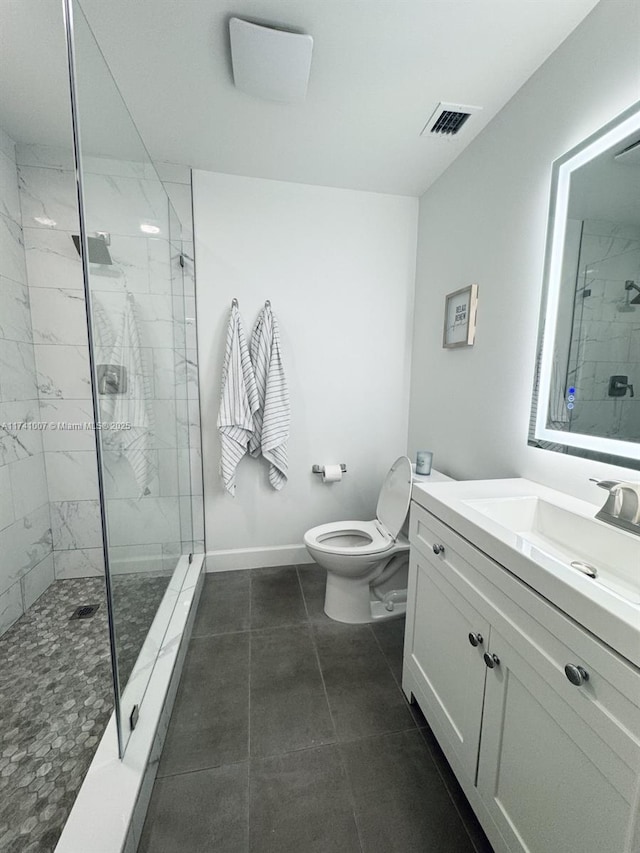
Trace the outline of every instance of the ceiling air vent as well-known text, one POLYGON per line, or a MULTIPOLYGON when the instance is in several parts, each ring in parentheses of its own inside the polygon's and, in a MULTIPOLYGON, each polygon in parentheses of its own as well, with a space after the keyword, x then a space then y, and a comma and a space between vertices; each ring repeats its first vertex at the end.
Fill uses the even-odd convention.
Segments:
POLYGON ((483 108, 446 103, 439 103, 423 129, 420 135, 445 139, 453 139, 459 134, 473 114, 478 112, 483 108))

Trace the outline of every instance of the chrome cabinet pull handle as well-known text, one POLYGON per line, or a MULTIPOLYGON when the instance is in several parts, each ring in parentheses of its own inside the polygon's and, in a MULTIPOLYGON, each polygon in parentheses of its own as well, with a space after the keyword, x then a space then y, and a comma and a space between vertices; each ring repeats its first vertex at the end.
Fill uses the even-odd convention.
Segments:
POLYGON ((585 682, 589 680, 589 673, 580 665, 567 664, 564 669, 566 677, 573 685, 580 686, 585 682))
POLYGON ((480 633, 476 633, 470 632, 468 636, 469 641, 472 646, 477 647, 483 644, 483 638, 480 633))
POLYGON ((483 658, 485 663, 487 667, 492 669, 500 664, 500 660, 496 654, 484 653, 483 658))
POLYGON ((443 545, 441 544, 435 543, 437 544, 433 544, 433 551, 435 555, 443 554, 445 549, 443 545))

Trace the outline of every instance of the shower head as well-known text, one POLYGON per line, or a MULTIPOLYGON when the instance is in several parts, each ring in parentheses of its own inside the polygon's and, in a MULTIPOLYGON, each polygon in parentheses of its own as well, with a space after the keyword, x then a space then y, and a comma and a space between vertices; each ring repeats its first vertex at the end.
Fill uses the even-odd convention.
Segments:
POLYGON ((638 291, 638 295, 631 299, 629 304, 634 305, 640 304, 640 287, 632 280, 625 280, 625 291, 629 292, 633 289, 638 291))
MULTIPOLYGON (((94 237, 87 237, 89 256, 89 262, 104 265, 112 265, 113 262, 109 252, 106 239, 102 236, 94 237)), ((80 239, 79 235, 73 234, 72 239, 79 255, 81 254, 80 247, 80 239)))

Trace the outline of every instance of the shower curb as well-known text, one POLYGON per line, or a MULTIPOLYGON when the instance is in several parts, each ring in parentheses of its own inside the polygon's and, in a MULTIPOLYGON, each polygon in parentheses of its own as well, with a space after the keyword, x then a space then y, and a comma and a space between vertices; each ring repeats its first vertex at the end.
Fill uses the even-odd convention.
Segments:
POLYGON ((182 556, 175 571, 177 576, 185 573, 181 587, 172 591, 170 585, 160 607, 170 617, 140 709, 139 722, 129 739, 123 760, 118 755, 115 712, 111 717, 55 849, 56 853, 135 853, 139 842, 165 738, 203 583, 204 554, 197 554, 189 565, 187 556, 182 556))

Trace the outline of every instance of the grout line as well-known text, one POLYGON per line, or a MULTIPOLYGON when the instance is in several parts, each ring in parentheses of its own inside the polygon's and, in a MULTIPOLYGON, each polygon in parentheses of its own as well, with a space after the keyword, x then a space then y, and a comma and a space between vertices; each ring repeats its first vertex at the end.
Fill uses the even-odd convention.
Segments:
POLYGON ((158 782, 177 778, 219 769, 238 766, 242 766, 249 763, 248 760, 234 761, 222 764, 214 764, 196 768, 189 770, 180 771, 160 776, 161 775, 156 774, 156 780, 158 782))
POLYGON ((246 629, 232 630, 219 632, 198 634, 193 634, 191 639, 196 640, 201 640, 213 638, 218 637, 238 635, 247 633, 251 633, 251 628, 246 629))
POLYGON ((283 629, 287 629, 307 627, 310 621, 306 619, 302 621, 292 623, 288 623, 280 625, 268 626, 249 629, 251 633, 256 633, 256 634, 275 631, 283 629))
POLYGON ((422 728, 418 723, 410 709, 410 703, 408 703, 406 696, 402 688, 401 682, 399 682, 391 665, 389 659, 382 646, 375 632, 371 629, 377 644, 390 671, 394 682, 401 693, 403 699, 410 711, 415 728, 419 730, 422 728))
MULTIPOLYGON (((478 849, 468 829, 466 821, 458 808, 456 801, 451 792, 444 776, 440 770, 439 764, 434 755, 429 743, 422 733, 424 728, 423 726, 419 726, 416 720, 412 713, 412 718, 414 727, 421 735, 424 742, 445 790, 454 807, 474 850, 478 853, 482 853, 478 849)), ((372 630, 373 635, 391 672, 393 679, 401 693, 406 703, 406 697, 402 688, 402 684, 399 683, 377 635, 375 631, 372 630)), ((427 726, 429 725, 427 720, 427 726)))
MULTIPOLYGON (((396 729, 379 733, 350 738, 340 741, 336 740, 324 743, 318 743, 278 752, 253 757, 252 761, 261 762, 276 759, 299 753, 329 748, 336 748, 355 743, 407 733, 408 734, 415 732, 415 727, 396 729)), ((161 779, 212 769, 244 764, 246 761, 232 761, 227 763, 209 765, 197 769, 181 771, 156 777, 161 779)))
POLYGON ((355 802, 352 787, 345 760, 339 747, 338 735, 334 717, 329 699, 316 641, 316 637, 312 622, 310 618, 306 600, 298 566, 296 566, 296 573, 301 592, 309 626, 309 632, 323 688, 324 693, 332 724, 335 738, 334 745, 337 750, 338 757, 345 779, 353 818, 361 853, 364 849, 361 833, 356 814, 355 802))
MULTIPOLYGON (((436 758, 429 742, 423 733, 424 729, 419 729, 426 747, 449 798, 453 805, 455 810, 468 837, 475 853, 484 853, 476 844, 475 841, 468 828, 467 821, 461 812, 445 777, 440 768, 440 759, 436 760, 436 758)), ((443 753, 442 760, 447 761, 446 757, 443 753)), ((435 739, 435 736, 429 726, 429 730, 435 739)), ((467 802, 464 792, 460 789, 463 796, 467 802)), ((455 774, 451 768, 451 773, 455 776, 455 774)))
POLYGON ((389 661, 388 657, 383 648, 380 642, 376 633, 372 627, 372 633, 379 648, 388 667, 391 672, 394 682, 399 686, 397 678, 389 661))

